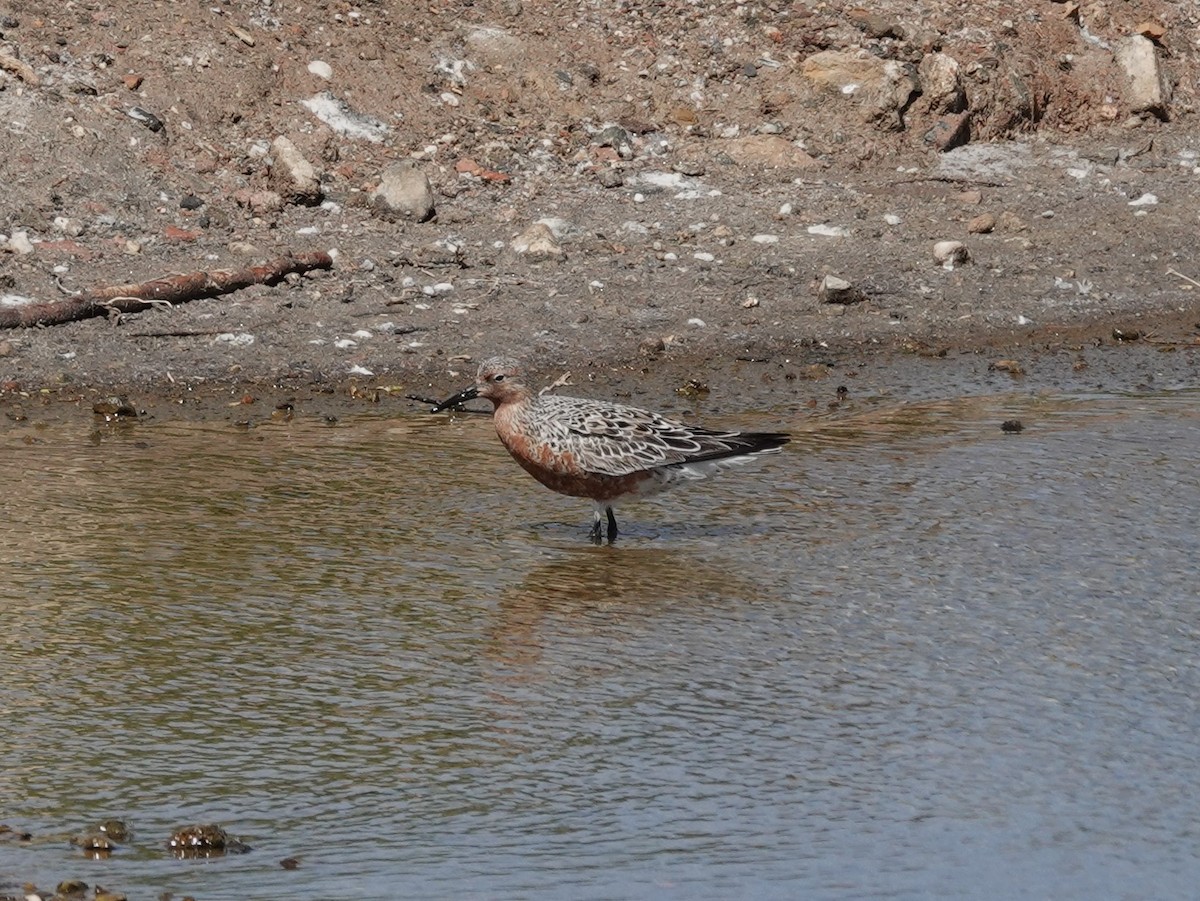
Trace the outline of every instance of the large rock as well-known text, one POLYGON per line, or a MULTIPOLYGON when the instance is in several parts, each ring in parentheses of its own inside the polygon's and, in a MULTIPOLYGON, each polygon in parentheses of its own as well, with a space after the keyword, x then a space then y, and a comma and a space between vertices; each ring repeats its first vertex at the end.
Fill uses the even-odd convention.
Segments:
POLYGON ((412 160, 402 160, 388 166, 382 174, 380 184, 370 195, 371 206, 379 216, 392 221, 401 220, 424 222, 433 217, 435 210, 433 190, 428 178, 412 160))
POLYGON ((1133 113, 1148 112, 1160 118, 1167 119, 1171 88, 1164 72, 1154 42, 1139 34, 1127 37, 1120 42, 1115 54, 1117 61, 1127 76, 1126 99, 1133 113))
POLYGON ((322 201, 323 196, 317 171, 290 139, 280 135, 272 143, 272 162, 270 170, 272 186, 286 202, 307 205, 316 205, 322 201))
POLYGON ((884 60, 862 51, 854 52, 827 50, 815 54, 805 59, 801 66, 801 75, 814 85, 825 87, 844 96, 856 98, 861 105, 867 121, 890 130, 901 130, 903 126, 903 115, 918 87, 908 65, 894 60, 884 60))
POLYGON ((918 69, 923 103, 932 111, 938 113, 959 113, 966 109, 967 99, 961 77, 959 63, 952 57, 944 53, 936 52, 925 55, 920 62, 918 69))
POLYGON ((819 166, 819 162, 795 144, 777 135, 751 135, 721 142, 721 147, 730 158, 740 165, 766 169, 793 170, 806 169, 819 166))

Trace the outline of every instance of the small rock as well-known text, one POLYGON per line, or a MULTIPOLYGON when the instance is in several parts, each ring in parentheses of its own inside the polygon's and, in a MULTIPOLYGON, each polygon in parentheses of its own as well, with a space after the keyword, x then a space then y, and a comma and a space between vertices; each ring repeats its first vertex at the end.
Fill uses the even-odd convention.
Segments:
POLYGON ((1124 38, 1119 44, 1115 53, 1116 60, 1127 76, 1126 97, 1130 110, 1135 113, 1147 112, 1162 119, 1167 119, 1171 88, 1161 64, 1154 42, 1140 33, 1124 38))
POLYGON ((959 62, 945 53, 936 52, 928 54, 921 60, 918 70, 922 91, 923 101, 931 111, 938 113, 961 113, 966 107, 966 95, 961 78, 959 62))
POLYGON ((153 132, 159 132, 163 130, 164 126, 163 122, 154 114, 140 107, 134 106, 126 110, 127 115, 153 132))
POLYGON ((332 67, 327 63, 321 60, 313 60, 307 65, 307 72, 325 80, 331 80, 333 75, 332 67))
POLYGON ((1023 367, 1018 361, 1010 359, 1001 359, 989 363, 988 369, 991 371, 1005 372, 1015 377, 1024 375, 1025 371, 1023 367))
POLYGON ((904 32, 900 25, 887 17, 861 8, 847 10, 846 17, 869 37, 877 39, 890 38, 903 38, 904 32))
POLYGON ((706 169, 704 162, 697 158, 682 158, 673 165, 673 170, 685 176, 694 177, 704 176, 706 169))
POLYGON ((851 232, 848 228, 841 226, 832 226, 825 224, 816 224, 807 227, 806 231, 810 234, 818 236, 839 238, 851 236, 851 232))
POLYGON ((238 333, 226 332, 216 335, 213 339, 213 343, 227 344, 236 347, 246 347, 252 345, 255 341, 254 335, 247 333, 238 333))
POLYGON ((185 827, 175 831, 167 842, 167 848, 180 857, 202 857, 217 856, 228 853, 244 853, 251 850, 246 844, 231 836, 219 825, 205 824, 185 827))
POLYGON ((624 183, 624 177, 619 170, 611 168, 602 168, 597 173, 597 179, 602 186, 606 188, 614 188, 621 187, 624 183))
POLYGON ((617 125, 610 125, 597 133, 593 138, 592 143, 600 147, 610 147, 615 150, 621 159, 631 159, 635 155, 632 141, 628 132, 623 128, 617 125))
POLYGON ((947 240, 935 243, 933 247, 934 258, 940 263, 944 269, 951 270, 957 265, 970 261, 970 253, 961 241, 947 240))
POLYGON ((942 115, 924 135, 924 140, 935 147, 940 152, 946 152, 967 144, 970 140, 970 118, 967 112, 942 115))
POLYGON ((512 241, 511 246, 514 252, 534 262, 547 261, 553 261, 558 262, 566 259, 566 255, 550 227, 545 222, 536 222, 530 226, 512 241))
POLYGON ((270 170, 272 185, 281 196, 289 203, 308 205, 318 205, 323 198, 319 180, 316 170, 289 138, 279 135, 271 144, 273 161, 270 170))
POLYGON ((201 232, 197 230, 184 228, 171 224, 169 224, 164 227, 162 234, 163 239, 170 243, 190 243, 200 238, 201 232))
POLYGON ((254 191, 247 189, 241 189, 233 194, 236 202, 250 210, 256 216, 261 216, 282 211, 285 205, 282 196, 273 190, 260 190, 254 191))
POLYGON ((834 304, 847 304, 859 302, 864 299, 864 294, 850 282, 834 275, 826 275, 821 281, 818 291, 818 298, 821 303, 834 304))
MULTIPOLYGON (((104 417, 106 421, 111 421, 124 418, 137 418, 138 414, 133 404, 125 396, 112 396, 93 403, 93 414, 104 417)), ((75 843, 89 849, 111 850, 112 846, 108 836, 100 830, 96 830, 77 837, 75 843)))
POLYGON ((26 255, 34 252, 34 248, 27 231, 13 231, 3 248, 19 255, 26 255))
POLYGON ((1014 213, 1006 210, 1000 213, 997 219, 997 227, 1006 232, 1020 232, 1027 228, 1026 223, 1018 216, 1014 213))
POLYGON ((377 214, 390 221, 401 220, 424 222, 432 218, 435 213, 434 195, 428 178, 413 161, 403 160, 387 166, 382 175, 380 185, 370 194, 370 201, 377 214))
POLYGON ((784 170, 799 170, 812 168, 819 165, 818 161, 796 145, 781 136, 757 134, 733 139, 724 143, 724 151, 737 164, 748 167, 784 170))
POLYGON ((1017 419, 1005 420, 1001 425, 1001 430, 1007 433, 1016 433, 1021 432, 1024 428, 1023 423, 1017 419))
POLYGON ((1147 20, 1140 23, 1134 28, 1134 32, 1154 42, 1159 42, 1165 37, 1166 31, 1166 27, 1160 22, 1151 20, 1147 20))
POLYGON ((984 213, 976 216, 969 220, 967 224, 967 230, 969 234, 985 234, 990 233, 996 228, 996 217, 989 213, 984 213))

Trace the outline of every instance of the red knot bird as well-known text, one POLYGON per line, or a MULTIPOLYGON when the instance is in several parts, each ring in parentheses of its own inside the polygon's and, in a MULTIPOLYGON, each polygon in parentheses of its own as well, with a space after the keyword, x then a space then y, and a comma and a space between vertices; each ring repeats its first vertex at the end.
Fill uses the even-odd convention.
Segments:
POLYGON ((494 425, 501 441, 519 465, 543 485, 564 495, 591 499, 594 507, 594 523, 589 536, 596 544, 601 542, 603 513, 607 518, 607 539, 611 545, 619 532, 612 504, 619 499, 646 497, 682 482, 700 480, 726 468, 742 465, 762 455, 776 452, 791 439, 783 432, 730 432, 687 425, 646 410, 610 402, 548 394, 538 395, 522 382, 523 368, 514 358, 495 357, 482 362, 474 385, 437 404, 431 412, 437 413, 478 397, 492 401, 494 425))

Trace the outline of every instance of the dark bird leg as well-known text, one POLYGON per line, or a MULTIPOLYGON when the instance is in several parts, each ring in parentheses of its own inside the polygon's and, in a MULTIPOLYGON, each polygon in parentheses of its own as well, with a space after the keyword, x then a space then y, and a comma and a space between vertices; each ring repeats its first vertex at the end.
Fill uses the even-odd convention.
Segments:
MULTIPOLYGON (((607 538, 610 545, 614 542, 618 534, 618 529, 617 524, 612 506, 605 506, 607 517, 607 538)), ((598 517, 595 528, 596 535, 598 540, 600 524, 598 517)))
POLYGON ((589 533, 589 538, 593 544, 600 545, 602 542, 601 520, 598 508, 595 512, 594 523, 589 533))

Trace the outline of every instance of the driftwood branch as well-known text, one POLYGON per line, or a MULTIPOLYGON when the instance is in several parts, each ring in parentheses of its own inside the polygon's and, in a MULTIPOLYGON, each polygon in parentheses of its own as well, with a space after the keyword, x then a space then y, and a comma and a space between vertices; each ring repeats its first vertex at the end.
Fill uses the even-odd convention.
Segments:
POLYGON ((332 268, 332 259, 327 252, 311 252, 281 257, 263 264, 236 270, 220 270, 169 275, 143 283, 114 286, 82 292, 64 300, 0 309, 0 329, 55 325, 116 312, 121 313, 137 312, 156 305, 168 305, 230 293, 255 284, 273 285, 290 273, 332 268))

